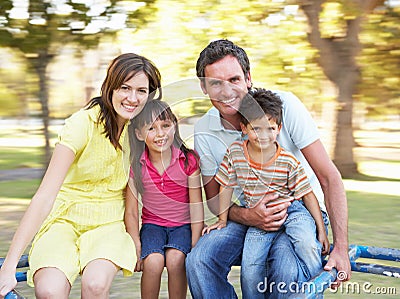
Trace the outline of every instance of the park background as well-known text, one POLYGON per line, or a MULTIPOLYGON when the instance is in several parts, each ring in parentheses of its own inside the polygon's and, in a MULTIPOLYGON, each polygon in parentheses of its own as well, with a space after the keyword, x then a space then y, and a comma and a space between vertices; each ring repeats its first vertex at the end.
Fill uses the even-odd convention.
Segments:
MULTIPOLYGON (((64 119, 81 107, 92 97, 97 95, 107 67, 111 59, 124 52, 135 52, 152 59, 162 73, 165 97, 179 117, 183 134, 188 144, 192 145, 192 125, 210 106, 208 99, 201 93, 195 74, 195 63, 199 53, 212 39, 227 38, 241 45, 249 55, 254 86, 291 91, 299 97, 311 112, 321 131, 321 137, 331 157, 342 173, 348 198, 349 214, 349 243, 374 246, 399 248, 400 194, 400 1, 362 0, 300 0, 242 1, 208 0, 178 1, 152 0, 144 1, 62 0, 34 1, 22 0, 0 0, 0 255, 4 256, 23 212, 38 185, 52 150, 57 132, 64 119)), ((352 284, 335 293, 327 291, 327 298, 397 298, 400 291, 399 279, 373 275, 353 273, 352 284), (365 283, 371 284, 368 290, 362 289, 365 283)), ((140 274, 136 273, 132 279, 116 278, 112 290, 111 298, 138 298, 140 274)), ((26 297, 34 298, 32 290, 21 282, 18 287, 26 297)), ((239 292, 238 271, 235 267, 230 277, 239 292)), ((79 298, 79 283, 74 286, 71 298, 79 298)), ((167 297, 165 277, 161 297, 167 297)))

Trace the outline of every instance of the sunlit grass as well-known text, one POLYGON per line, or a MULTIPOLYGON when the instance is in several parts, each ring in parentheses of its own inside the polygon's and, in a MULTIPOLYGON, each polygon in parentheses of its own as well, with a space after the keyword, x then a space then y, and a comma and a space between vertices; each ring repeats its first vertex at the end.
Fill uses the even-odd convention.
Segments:
POLYGON ((29 199, 33 196, 37 189, 40 183, 40 179, 35 179, 33 180, 20 180, 6 181, 0 182, 1 198, 24 199, 29 199))
POLYGON ((27 167, 31 168, 44 167, 41 163, 43 159, 43 149, 35 147, 6 147, 2 146, 0 152, 0 170, 8 169, 23 168, 27 167))

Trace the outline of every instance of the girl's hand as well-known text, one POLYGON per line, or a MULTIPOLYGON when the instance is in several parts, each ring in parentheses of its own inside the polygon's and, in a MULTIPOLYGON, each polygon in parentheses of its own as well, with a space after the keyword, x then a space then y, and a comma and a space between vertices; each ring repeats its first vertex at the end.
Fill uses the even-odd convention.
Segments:
POLYGON ((142 272, 143 270, 143 260, 139 258, 138 259, 135 266, 134 272, 142 272))
POLYGON ((15 288, 17 284, 17 281, 15 277, 15 271, 8 271, 1 269, 0 270, 0 298, 5 297, 5 295, 15 288))
POLYGON ((143 269, 143 260, 139 257, 141 257, 141 243, 137 243, 139 244, 135 244, 136 250, 137 261, 135 267, 134 272, 141 272, 143 269))
POLYGON ((226 221, 220 220, 219 219, 216 223, 210 226, 206 227, 202 230, 202 235, 210 233, 211 230, 218 229, 218 230, 222 228, 226 227, 226 221))

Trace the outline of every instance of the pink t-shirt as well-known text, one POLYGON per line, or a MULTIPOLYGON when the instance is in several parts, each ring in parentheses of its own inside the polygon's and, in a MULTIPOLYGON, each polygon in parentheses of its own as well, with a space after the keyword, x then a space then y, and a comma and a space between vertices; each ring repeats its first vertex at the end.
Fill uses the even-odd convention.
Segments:
POLYGON ((142 165, 142 178, 144 190, 142 197, 142 223, 149 223, 169 227, 177 226, 190 223, 190 217, 188 183, 188 177, 196 171, 199 167, 198 162, 195 156, 191 154, 188 155, 188 164, 185 169, 185 156, 182 151, 172 145, 172 155, 170 164, 161 176, 151 162, 148 155, 148 151, 146 149, 141 157, 140 162, 142 165))

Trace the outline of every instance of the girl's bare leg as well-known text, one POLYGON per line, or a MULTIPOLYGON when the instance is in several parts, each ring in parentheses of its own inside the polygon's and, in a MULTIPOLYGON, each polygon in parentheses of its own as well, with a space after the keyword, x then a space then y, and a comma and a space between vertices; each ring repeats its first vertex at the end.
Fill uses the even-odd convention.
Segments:
POLYGON ((141 293, 142 299, 157 299, 159 295, 161 281, 161 277, 164 267, 165 260, 163 255, 159 253, 152 253, 145 258, 143 262, 143 271, 141 281, 141 293))
POLYGON ((64 273, 60 270, 56 268, 52 267, 45 267, 47 268, 42 268, 36 271, 33 278, 35 286, 35 297, 39 299, 52 299, 50 298, 59 299, 67 299, 71 290, 71 286, 67 278, 64 273))
POLYGON ((97 259, 90 262, 85 268, 82 275, 81 286, 81 299, 109 298, 109 293, 113 280, 119 269, 115 264, 108 260, 102 259, 97 259))
POLYGON ((187 290, 187 283, 185 267, 185 261, 186 255, 182 252, 176 249, 167 249, 166 254, 166 265, 168 273, 168 288, 169 298, 178 298, 176 299, 182 298, 182 299, 186 298, 187 290))

